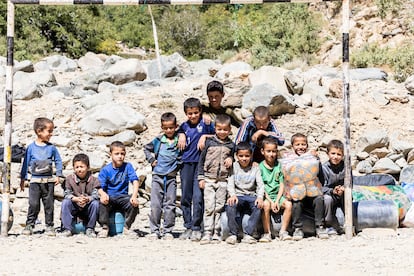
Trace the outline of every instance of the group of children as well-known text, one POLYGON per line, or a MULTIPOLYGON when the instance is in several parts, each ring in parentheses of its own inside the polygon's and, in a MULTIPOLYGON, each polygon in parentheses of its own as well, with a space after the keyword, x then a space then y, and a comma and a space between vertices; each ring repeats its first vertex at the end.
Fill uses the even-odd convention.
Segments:
MULTIPOLYGON (((242 242, 253 243, 258 241, 253 235, 262 221, 263 233, 259 242, 272 242, 271 227, 272 212, 283 216, 279 236, 280 240, 301 240, 304 236, 302 218, 303 207, 310 209, 314 214, 316 234, 320 239, 328 238, 328 234, 337 234, 341 229, 335 215, 336 208, 343 206, 344 179, 343 144, 337 140, 330 141, 328 148, 329 161, 321 166, 315 192, 308 193, 301 197, 296 197, 291 183, 285 183, 285 172, 278 156, 278 146, 284 145, 284 138, 277 128, 266 107, 258 106, 251 117, 242 122, 234 142, 230 139, 231 125, 240 126, 232 111, 221 106, 224 95, 223 85, 216 80, 207 85, 208 106, 203 106, 197 98, 188 98, 184 103, 184 111, 188 120, 178 126, 175 114, 168 112, 161 115, 161 134, 144 146, 145 157, 152 167, 150 230, 149 239, 174 239, 172 232, 175 225, 177 184, 176 177, 180 174, 182 191, 180 205, 183 215, 185 229, 178 238, 182 240, 190 239, 204 244, 221 242, 221 214, 226 213, 230 235, 225 242, 235 244, 240 236, 239 229, 243 230, 242 242), (240 228, 240 218, 245 214, 250 215, 247 226, 240 228), (292 229, 288 228, 292 218, 292 229)), ((62 204, 62 216, 63 235, 70 236, 73 232, 73 222, 76 217, 82 217, 86 226, 86 235, 96 237, 94 228, 97 220, 102 226, 99 237, 108 237, 108 214, 115 209, 125 212, 124 232, 128 234, 138 212, 138 179, 131 164, 125 162, 125 146, 120 142, 113 142, 110 147, 112 162, 101 170, 97 180, 89 171, 89 161, 87 155, 79 154, 73 158, 74 174, 65 178, 65 198, 62 204), (132 197, 127 194, 130 181, 133 185, 132 197)), ((29 166, 32 174, 29 191, 29 209, 27 222, 23 234, 32 234, 35 221, 39 212, 40 197, 43 201, 46 215, 46 234, 55 235, 53 228, 53 188, 62 175, 62 163, 56 148, 49 141, 53 131, 53 122, 45 118, 37 118, 33 127, 38 137, 27 149, 22 169, 22 190, 29 166), (38 163, 46 163, 48 170, 41 174, 38 163), (54 161, 56 168, 56 178, 52 177, 52 165, 54 161)), ((319 162, 316 152, 309 152, 306 135, 296 134, 291 138, 292 150, 291 156, 311 155, 319 162)))

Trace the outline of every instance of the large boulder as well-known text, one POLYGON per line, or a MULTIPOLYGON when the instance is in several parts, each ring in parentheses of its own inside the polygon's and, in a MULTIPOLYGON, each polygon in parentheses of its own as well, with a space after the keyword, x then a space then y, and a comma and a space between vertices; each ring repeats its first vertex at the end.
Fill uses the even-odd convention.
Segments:
POLYGON ((409 183, 414 183, 414 165, 409 165, 402 169, 401 173, 400 174, 400 179, 399 177, 400 182, 409 183))
POLYGON ((29 100, 41 96, 42 89, 40 88, 43 86, 49 87, 53 86, 57 84, 54 74, 50 71, 41 71, 37 72, 29 73, 19 71, 14 74, 14 99, 19 100, 29 100))
POLYGON ((86 113, 84 118, 80 121, 78 126, 80 130, 92 135, 100 135, 107 136, 114 135, 122 131, 129 129, 133 130, 137 132, 142 132, 146 128, 145 123, 145 117, 127 105, 110 103, 97 106, 86 113))
POLYGON ((395 174, 399 174, 401 170, 401 168, 390 159, 386 157, 385 158, 381 158, 381 159, 377 161, 373 167, 373 172, 376 173, 395 174))
POLYGON ((414 149, 414 145, 406 141, 401 140, 397 139, 390 139, 390 144, 389 142, 390 148, 390 149, 397 153, 401 153, 405 156, 407 154, 413 149, 414 149))
POLYGON ((182 77, 185 75, 191 75, 192 69, 191 71, 191 66, 182 56, 177 53, 172 54, 174 55, 166 56, 161 56, 160 60, 161 66, 161 73, 159 70, 158 60, 154 60, 149 64, 148 69, 148 78, 152 80, 156 79, 160 79, 174 77, 182 77))
POLYGON ((34 67, 33 63, 29 60, 24 60, 20 62, 16 62, 13 69, 14 69, 14 72, 20 71, 28 73, 34 72, 34 67))
POLYGON ((103 105, 107 103, 109 103, 113 101, 113 94, 110 90, 97 94, 88 96, 86 96, 80 102, 83 107, 87 110, 99 105, 103 105))
POLYGON ((411 95, 414 95, 414 75, 411 75, 411 76, 407 78, 404 84, 405 84, 405 88, 408 90, 411 95))
POLYGON ((75 71, 78 67, 77 62, 64 56, 58 55, 52 55, 54 56, 47 57, 43 59, 34 65, 35 69, 35 71, 44 70, 50 70, 62 72, 71 72, 75 71))
POLYGON ((270 84, 282 93, 287 94, 289 93, 287 85, 286 85, 284 76, 288 71, 285 69, 279 67, 269 66, 263 66, 258 69, 254 71, 249 74, 249 81, 251 86, 254 87, 254 86, 266 83, 270 84))
POLYGON ((137 59, 123 59, 118 61, 107 69, 105 73, 109 75, 109 79, 108 81, 112 83, 117 85, 122 84, 133 81, 140 81, 144 80, 147 76, 139 60, 137 59))
POLYGON ((304 83, 304 79, 302 71, 299 69, 294 69, 296 70, 291 70, 286 72, 284 75, 284 79, 287 85, 288 89, 291 94, 296 95, 296 94, 301 95, 303 91, 304 83))
POLYGON ((351 69, 350 72, 350 78, 353 80, 357 80, 361 81, 368 80, 380 80, 387 81, 388 74, 384 71, 378 68, 357 68, 355 69, 351 69))
POLYGON ((202 59, 202 60, 191 62, 190 61, 190 65, 192 69, 192 74, 197 77, 200 76, 210 76, 210 73, 211 69, 214 69, 218 71, 221 67, 222 65, 215 61, 208 59, 202 59))
POLYGON ((97 70, 93 71, 89 71, 80 75, 77 76, 73 79, 70 81, 71 86, 81 89, 98 91, 97 90, 100 83, 106 81, 106 82, 110 81, 111 77, 109 73, 97 70))
POLYGON ((93 69, 93 70, 100 69, 103 67, 104 63, 96 54, 91 52, 87 52, 85 55, 85 56, 79 58, 78 62, 78 66, 84 71, 90 70, 93 69))
POLYGON ((216 73, 215 78, 222 79, 224 79, 230 76, 230 73, 234 74, 238 74, 240 75, 248 73, 249 75, 252 71, 252 67, 247 63, 238 61, 239 62, 234 62, 226 64, 224 64, 222 68, 216 73))
POLYGON ((358 146, 359 151, 365 151, 369 153, 370 152, 376 148, 387 147, 389 143, 389 138, 385 129, 376 129, 374 130, 369 130, 362 134, 357 143, 357 148, 358 146))

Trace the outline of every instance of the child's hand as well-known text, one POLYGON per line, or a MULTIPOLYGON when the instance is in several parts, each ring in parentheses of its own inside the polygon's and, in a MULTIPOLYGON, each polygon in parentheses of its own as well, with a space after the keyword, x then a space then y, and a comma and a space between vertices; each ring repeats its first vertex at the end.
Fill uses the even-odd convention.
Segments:
POLYGON ((207 114, 203 114, 203 120, 206 125, 210 125, 212 121, 212 120, 211 116, 207 114))
POLYGON ((199 183, 199 187, 200 189, 204 189, 205 187, 205 180, 200 180, 199 183))
POLYGON ((184 133, 180 133, 179 136, 177 144, 178 149, 181 150, 181 151, 185 149, 186 145, 186 137, 184 133))
POLYGON ((59 184, 60 184, 60 180, 59 177, 56 177, 55 184, 55 186, 59 184))
POLYGON ((274 213, 278 213, 280 209, 279 203, 277 202, 272 202, 271 208, 274 213))
POLYGON ((151 166, 154 167, 157 165, 157 160, 156 160, 152 162, 151 166))
POLYGON ((20 188, 23 193, 25 186, 25 181, 23 178, 20 183, 20 188))
POLYGON ((224 166, 228 169, 232 167, 233 161, 231 157, 227 157, 224 161, 224 166))
POLYGON ((319 159, 319 156, 317 151, 313 149, 308 151, 312 154, 312 155, 318 159, 319 159))
POLYGON ((256 204, 257 208, 262 209, 263 207, 263 203, 264 205, 263 200, 264 199, 258 198, 255 200, 255 206, 256 204))
POLYGON ((228 197, 227 204, 230 206, 237 205, 238 201, 238 200, 237 196, 233 196, 229 198, 228 197))
POLYGON ((109 197, 107 193, 103 192, 102 193, 102 194, 100 198, 100 202, 104 205, 107 205, 109 202, 109 197))
POLYGON ((130 201, 130 202, 133 207, 137 207, 139 205, 138 198, 134 197, 131 196, 130 201))
POLYGON ((252 142, 256 143, 259 138, 264 135, 268 133, 267 132, 263 130, 259 130, 257 131, 252 135, 251 140, 252 142))
POLYGON ((257 162, 253 162, 252 165, 252 167, 258 167, 259 165, 259 163, 257 162))
POLYGON ((344 186, 340 185, 338 186, 336 186, 333 190, 333 194, 340 196, 342 196, 342 193, 343 195, 345 188, 344 190, 344 186))
POLYGON ((204 135, 202 135, 199 140, 197 145, 197 149, 201 151, 205 148, 205 146, 206 136, 204 135))

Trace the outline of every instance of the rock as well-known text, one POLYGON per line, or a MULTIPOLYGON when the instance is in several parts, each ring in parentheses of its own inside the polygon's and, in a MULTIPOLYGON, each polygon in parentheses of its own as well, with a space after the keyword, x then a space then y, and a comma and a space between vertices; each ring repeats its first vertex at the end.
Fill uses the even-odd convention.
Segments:
POLYGON ((256 70, 250 73, 248 78, 251 87, 266 83, 270 84, 274 87, 280 92, 284 94, 289 94, 288 88, 286 84, 284 75, 288 72, 287 70, 279 67, 269 66, 263 66, 256 70))
POLYGON ((385 157, 391 152, 385 147, 381 147, 383 148, 377 148, 371 151, 370 154, 373 155, 377 156, 380 159, 385 157))
POLYGON ((105 82, 101 82, 98 86, 97 92, 100 93, 111 93, 113 94, 119 92, 119 86, 113 84, 109 82, 103 81, 105 82))
POLYGON ((210 59, 204 59, 199 61, 191 62, 189 63, 192 69, 192 73, 195 77, 202 76, 208 76, 210 75, 210 71, 208 71, 212 68, 217 69, 217 71, 220 69, 221 65, 215 61, 214 61, 210 59))
POLYGON ((98 71, 89 71, 71 80, 70 84, 74 87, 82 89, 91 90, 97 91, 100 83, 105 81, 108 82, 111 78, 110 74, 108 73, 97 70, 98 71))
POLYGON ((397 153, 401 153, 405 155, 409 153, 414 147, 414 145, 411 144, 405 141, 400 140, 396 139, 391 139, 390 142, 390 149, 395 152, 397 153))
POLYGON ((62 94, 67 97, 70 96, 72 96, 73 92, 73 88, 69 86, 55 86, 51 87, 42 87, 41 90, 43 95, 58 94, 62 94))
POLYGON ((357 80, 361 81, 370 80, 380 80, 387 81, 388 74, 382 70, 377 68, 357 68, 355 69, 351 69, 350 72, 350 76, 351 80, 357 80))
POLYGON ((27 73, 19 71, 14 74, 14 99, 21 100, 29 100, 41 96, 41 86, 45 86, 49 87, 57 84, 55 77, 53 73, 49 71, 38 71, 40 72, 27 73))
POLYGON ((108 81, 114 84, 122 84, 133 81, 140 81, 144 80, 147 76, 139 60, 137 59, 123 59, 118 61, 107 69, 106 68, 105 73, 109 75, 109 79, 108 81))
POLYGON ((312 104, 312 95, 308 94, 304 94, 300 95, 296 94, 294 96, 295 103, 299 106, 297 107, 305 108, 307 106, 311 106, 312 104))
POLYGON ((334 98, 342 99, 343 95, 343 81, 338 79, 334 79, 336 80, 332 80, 332 81, 329 85, 329 95, 334 98))
POLYGON ((291 70, 286 72, 284 75, 284 79, 288 88, 289 92, 294 95, 301 95, 303 91, 304 84, 304 79, 302 71, 299 69, 294 69, 296 70, 291 70))
POLYGON ((145 123, 145 118, 142 114, 138 113, 130 107, 126 105, 109 103, 107 104, 97 106, 86 113, 84 118, 79 123, 78 128, 83 131, 91 135, 100 135, 107 136, 116 134, 127 129, 131 129, 141 133, 146 128, 145 123))
POLYGON ((271 116, 279 116, 288 113, 292 114, 295 113, 296 107, 296 105, 292 97, 288 95, 284 95, 280 94, 281 95, 277 95, 272 98, 268 107, 269 108, 269 112, 271 116))
POLYGON ((100 144, 108 146, 114 141, 119 141, 123 142, 126 146, 132 145, 135 141, 137 137, 135 131, 131 130, 125 130, 127 131, 123 131, 113 136, 107 137, 96 137, 96 141, 99 145, 100 144))
POLYGON ((152 80, 153 80, 172 77, 180 77, 184 74, 180 70, 176 64, 172 63, 169 59, 165 57, 161 57, 161 74, 160 74, 158 66, 158 62, 159 61, 155 60, 149 65, 148 70, 148 78, 152 80))
POLYGON ((91 172, 97 172, 106 165, 106 164, 105 160, 107 159, 107 155, 103 151, 97 150, 93 150, 95 151, 89 152, 87 153, 89 157, 90 161, 90 168, 91 172))
POLYGON ((73 145, 75 141, 75 137, 68 137, 57 135, 53 135, 50 140, 52 144, 53 144, 59 147, 63 147, 68 148, 73 145))
POLYGON ((393 153, 388 154, 386 157, 390 159, 395 162, 397 160, 401 158, 404 158, 404 155, 400 153, 396 153, 392 152, 393 153))
POLYGON ((385 158, 381 158, 378 162, 376 162, 373 168, 373 172, 376 173, 395 174, 396 174, 400 173, 401 169, 398 165, 397 165, 390 159, 386 157, 385 158))
POLYGON ((365 160, 369 157, 369 153, 364 151, 362 152, 357 153, 356 157, 357 157, 358 160, 365 160))
POLYGON ((397 165, 401 168, 403 168, 407 166, 408 165, 407 161, 403 158, 401 158, 395 161, 396 166, 397 165))
POLYGON ((405 167, 404 167, 401 172, 400 175, 400 179, 399 177, 400 182, 409 183, 414 183, 414 165, 409 165, 405 167))
POLYGON ((105 60, 103 69, 105 70, 117 63, 119 61, 123 60, 123 58, 119 56, 115 55, 111 55, 110 57, 106 58, 106 60, 105 60))
POLYGON ((407 155, 407 161, 410 165, 413 161, 414 163, 414 149, 412 149, 407 155))
POLYGON ((239 62, 234 62, 226 64, 224 64, 222 68, 219 70, 215 76, 215 78, 222 79, 223 79, 227 78, 230 74, 231 73, 236 74, 240 74, 251 73, 252 69, 252 68, 248 63, 237 61, 239 62))
POLYGON ((75 61, 64 56, 58 55, 54 55, 43 59, 39 62, 35 64, 35 71, 42 70, 51 70, 61 72, 71 72, 75 71, 78 67, 77 63, 75 61))
POLYGON ((360 173, 362 173, 369 174, 373 172, 373 170, 372 166, 370 162, 366 160, 363 160, 357 164, 356 170, 360 173))
POLYGON ((389 142, 389 138, 385 130, 383 129, 377 129, 373 130, 369 130, 362 134, 362 136, 358 139, 357 146, 360 152, 361 151, 365 151, 369 153, 376 148, 387 147, 389 142))
POLYGON ((381 106, 385 106, 385 105, 389 104, 390 100, 384 95, 385 94, 379 91, 375 91, 371 93, 374 100, 377 104, 381 106))
POLYGON ((160 80, 143 80, 145 81, 140 81, 130 82, 119 86, 119 92, 122 93, 129 93, 134 94, 142 92, 145 92, 145 89, 162 86, 160 80))
POLYGON ((409 94, 414 95, 414 75, 410 75, 412 76, 409 76, 406 80, 404 84, 406 89, 409 91, 409 94))
POLYGON ((109 103, 113 101, 113 95, 111 91, 109 90, 106 91, 98 94, 97 94, 85 96, 86 97, 80 101, 81 105, 87 110, 99 105, 103 105, 107 103, 109 103))
POLYGON ((15 63, 14 68, 13 67, 14 72, 20 71, 28 73, 34 72, 34 67, 33 63, 29 60, 24 60, 20 62, 15 63))
POLYGON ((91 52, 87 52, 84 56, 79 58, 78 62, 78 66, 84 71, 90 70, 93 69, 93 70, 100 69, 103 67, 104 63, 96 54, 91 52))

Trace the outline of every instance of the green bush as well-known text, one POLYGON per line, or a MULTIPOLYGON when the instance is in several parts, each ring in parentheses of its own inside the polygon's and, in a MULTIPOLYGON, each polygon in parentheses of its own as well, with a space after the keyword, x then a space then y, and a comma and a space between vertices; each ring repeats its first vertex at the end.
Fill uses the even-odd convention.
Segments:
POLYGON ((387 14, 391 13, 392 15, 396 15, 400 9, 402 4, 401 1, 402 0, 375 0, 375 2, 378 8, 378 14, 381 18, 385 18, 387 15, 387 14))
POLYGON ((407 43, 397 48, 391 48, 387 47, 381 48, 378 44, 374 44, 363 47, 361 50, 357 50, 351 54, 351 65, 358 68, 362 68, 380 66, 386 66, 392 68, 394 71, 394 79, 398 82, 403 82, 409 76, 414 74, 414 45, 410 43, 407 43))
POLYGON ((109 55, 116 54, 119 50, 118 46, 117 45, 117 41, 113 39, 106 39, 98 44, 97 48, 98 52, 103 53, 109 55))

